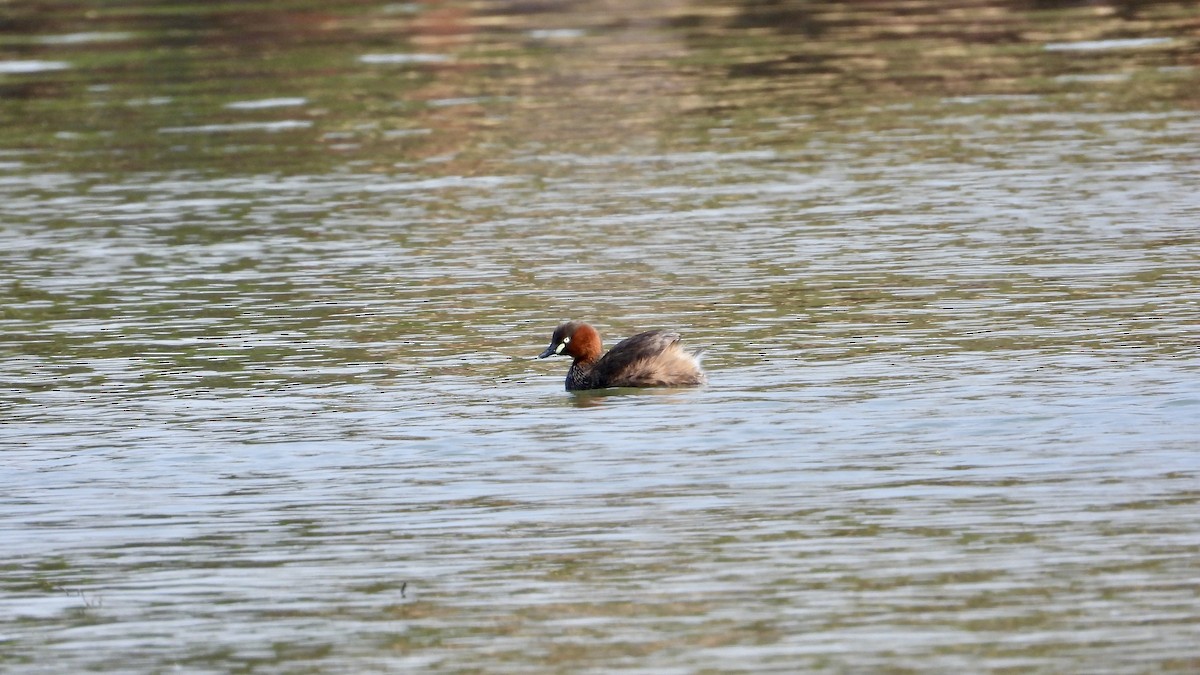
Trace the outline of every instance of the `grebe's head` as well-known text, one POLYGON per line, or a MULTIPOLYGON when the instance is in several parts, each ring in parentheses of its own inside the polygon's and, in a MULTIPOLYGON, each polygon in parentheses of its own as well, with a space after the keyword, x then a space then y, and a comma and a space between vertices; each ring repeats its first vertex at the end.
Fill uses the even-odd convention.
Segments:
POLYGON ((545 358, 557 355, 565 355, 570 356, 577 360, 581 359, 587 361, 593 360, 599 357, 602 351, 601 341, 598 332, 589 324, 579 321, 571 321, 562 324, 555 329, 550 344, 537 358, 545 358))

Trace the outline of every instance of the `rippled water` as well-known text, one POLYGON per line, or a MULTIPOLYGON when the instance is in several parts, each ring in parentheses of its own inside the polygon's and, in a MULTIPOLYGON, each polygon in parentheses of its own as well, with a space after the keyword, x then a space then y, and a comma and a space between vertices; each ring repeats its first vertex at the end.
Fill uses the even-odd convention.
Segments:
POLYGON ((36 12, 12 7, 0 39, 0 587, 0 668, 17 672, 586 671, 1191 672, 1200 667, 1200 337, 1200 129, 1191 5, 840 3, 587 5, 292 3, 209 7, 182 3, 36 12), (642 328, 671 327, 704 352, 711 385, 698 389, 564 393, 565 359, 535 360, 559 320, 591 319, 609 344, 642 328))

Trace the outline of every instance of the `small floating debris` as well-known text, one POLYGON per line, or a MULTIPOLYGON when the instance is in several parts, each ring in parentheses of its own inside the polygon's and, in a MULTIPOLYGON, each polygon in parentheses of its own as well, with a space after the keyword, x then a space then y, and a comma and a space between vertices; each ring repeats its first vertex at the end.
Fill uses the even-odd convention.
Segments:
POLYGON ((82 32, 58 35, 47 35, 36 38, 37 42, 46 45, 65 45, 84 44, 102 42, 116 42, 129 40, 133 37, 133 33, 127 32, 117 32, 82 32))
POLYGON ((173 97, 159 96, 132 98, 126 101, 125 105, 132 107, 159 106, 170 104, 173 100, 173 97))
POLYGON ((241 110, 252 110, 272 108, 300 106, 304 105, 308 102, 306 98, 299 97, 283 98, 273 98, 256 100, 240 101, 228 103, 224 107, 228 109, 241 110))
POLYGON ((415 129, 400 129, 383 131, 382 136, 389 139, 397 138, 401 138, 413 136, 419 136, 430 135, 433 130, 426 128, 419 128, 415 129))
POLYGON ((420 13, 424 8, 422 4, 413 2, 414 3, 391 3, 383 6, 380 11, 385 14, 413 14, 420 13))
POLYGON ((234 132, 259 131, 275 132, 312 127, 312 122, 305 120, 283 120, 272 122, 255 122, 172 127, 159 128, 159 133, 170 134, 196 134, 234 132))
POLYGON ((1047 51, 1091 51, 1141 48, 1159 46, 1171 43, 1172 38, 1132 38, 1130 39, 1118 39, 1070 42, 1047 43, 1043 48, 1047 51))
POLYGON ((396 54, 369 54, 360 56, 359 61, 366 64, 403 65, 444 63, 450 61, 451 57, 445 54, 423 53, 398 53, 396 54))
POLYGON ((569 40, 581 38, 587 33, 580 29, 538 29, 528 31, 529 37, 539 40, 569 40))
POLYGON ((1062 75, 1055 77, 1055 81, 1062 83, 1070 83, 1074 82, 1087 83, 1122 82, 1130 79, 1129 73, 1108 73, 1106 74, 1088 74, 1062 75))
POLYGON ((66 62, 54 61, 28 60, 22 60, 18 61, 0 61, 0 74, 23 74, 62 70, 69 69, 72 65, 66 62))
POLYGON ((467 105, 483 104, 488 102, 512 100, 508 97, 479 96, 481 97, 461 97, 455 98, 433 99, 426 101, 426 105, 430 107, 449 107, 467 105))
POLYGON ((1037 103, 1044 102, 1044 98, 1040 95, 1020 94, 982 94, 978 95, 968 95, 942 98, 942 103, 968 105, 988 103, 1037 103))

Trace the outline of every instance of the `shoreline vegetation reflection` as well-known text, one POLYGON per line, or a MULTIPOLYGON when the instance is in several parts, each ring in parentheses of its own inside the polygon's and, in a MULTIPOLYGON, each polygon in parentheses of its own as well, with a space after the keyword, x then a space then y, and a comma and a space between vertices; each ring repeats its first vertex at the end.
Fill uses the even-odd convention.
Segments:
POLYGON ((376 172, 400 163, 425 173, 512 172, 493 147, 592 153, 623 149, 712 147, 714 129, 752 125, 772 116, 853 116, 884 127, 894 106, 936 109, 953 100, 996 105, 1054 106, 1053 100, 1085 99, 1109 109, 1197 107, 1195 12, 1175 2, 976 2, 610 3, 591 8, 581 2, 531 7, 501 2, 413 4, 330 3, 317 10, 308 2, 146 5, 10 7, 6 32, 0 38, 0 105, 6 117, 42 120, 32 137, 25 125, 5 125, 0 142, 6 149, 29 148, 40 161, 64 161, 81 170, 184 168, 297 172, 359 165, 376 172), (287 133, 268 142, 290 151, 286 164, 260 165, 260 131, 287 133), (246 107, 245 101, 267 99, 305 101, 286 110, 246 107))

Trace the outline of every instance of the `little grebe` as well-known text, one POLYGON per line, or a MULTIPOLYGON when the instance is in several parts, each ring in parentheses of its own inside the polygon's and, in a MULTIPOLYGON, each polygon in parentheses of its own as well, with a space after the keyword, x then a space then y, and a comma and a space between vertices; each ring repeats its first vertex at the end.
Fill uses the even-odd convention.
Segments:
POLYGON ((571 321, 561 325, 554 331, 550 346, 537 357, 544 358, 556 355, 569 355, 574 359, 566 378, 566 389, 570 391, 614 387, 693 386, 705 383, 706 377, 700 366, 698 355, 682 348, 679 334, 660 330, 643 332, 623 340, 602 357, 602 344, 598 332, 589 324, 578 321, 571 321))

